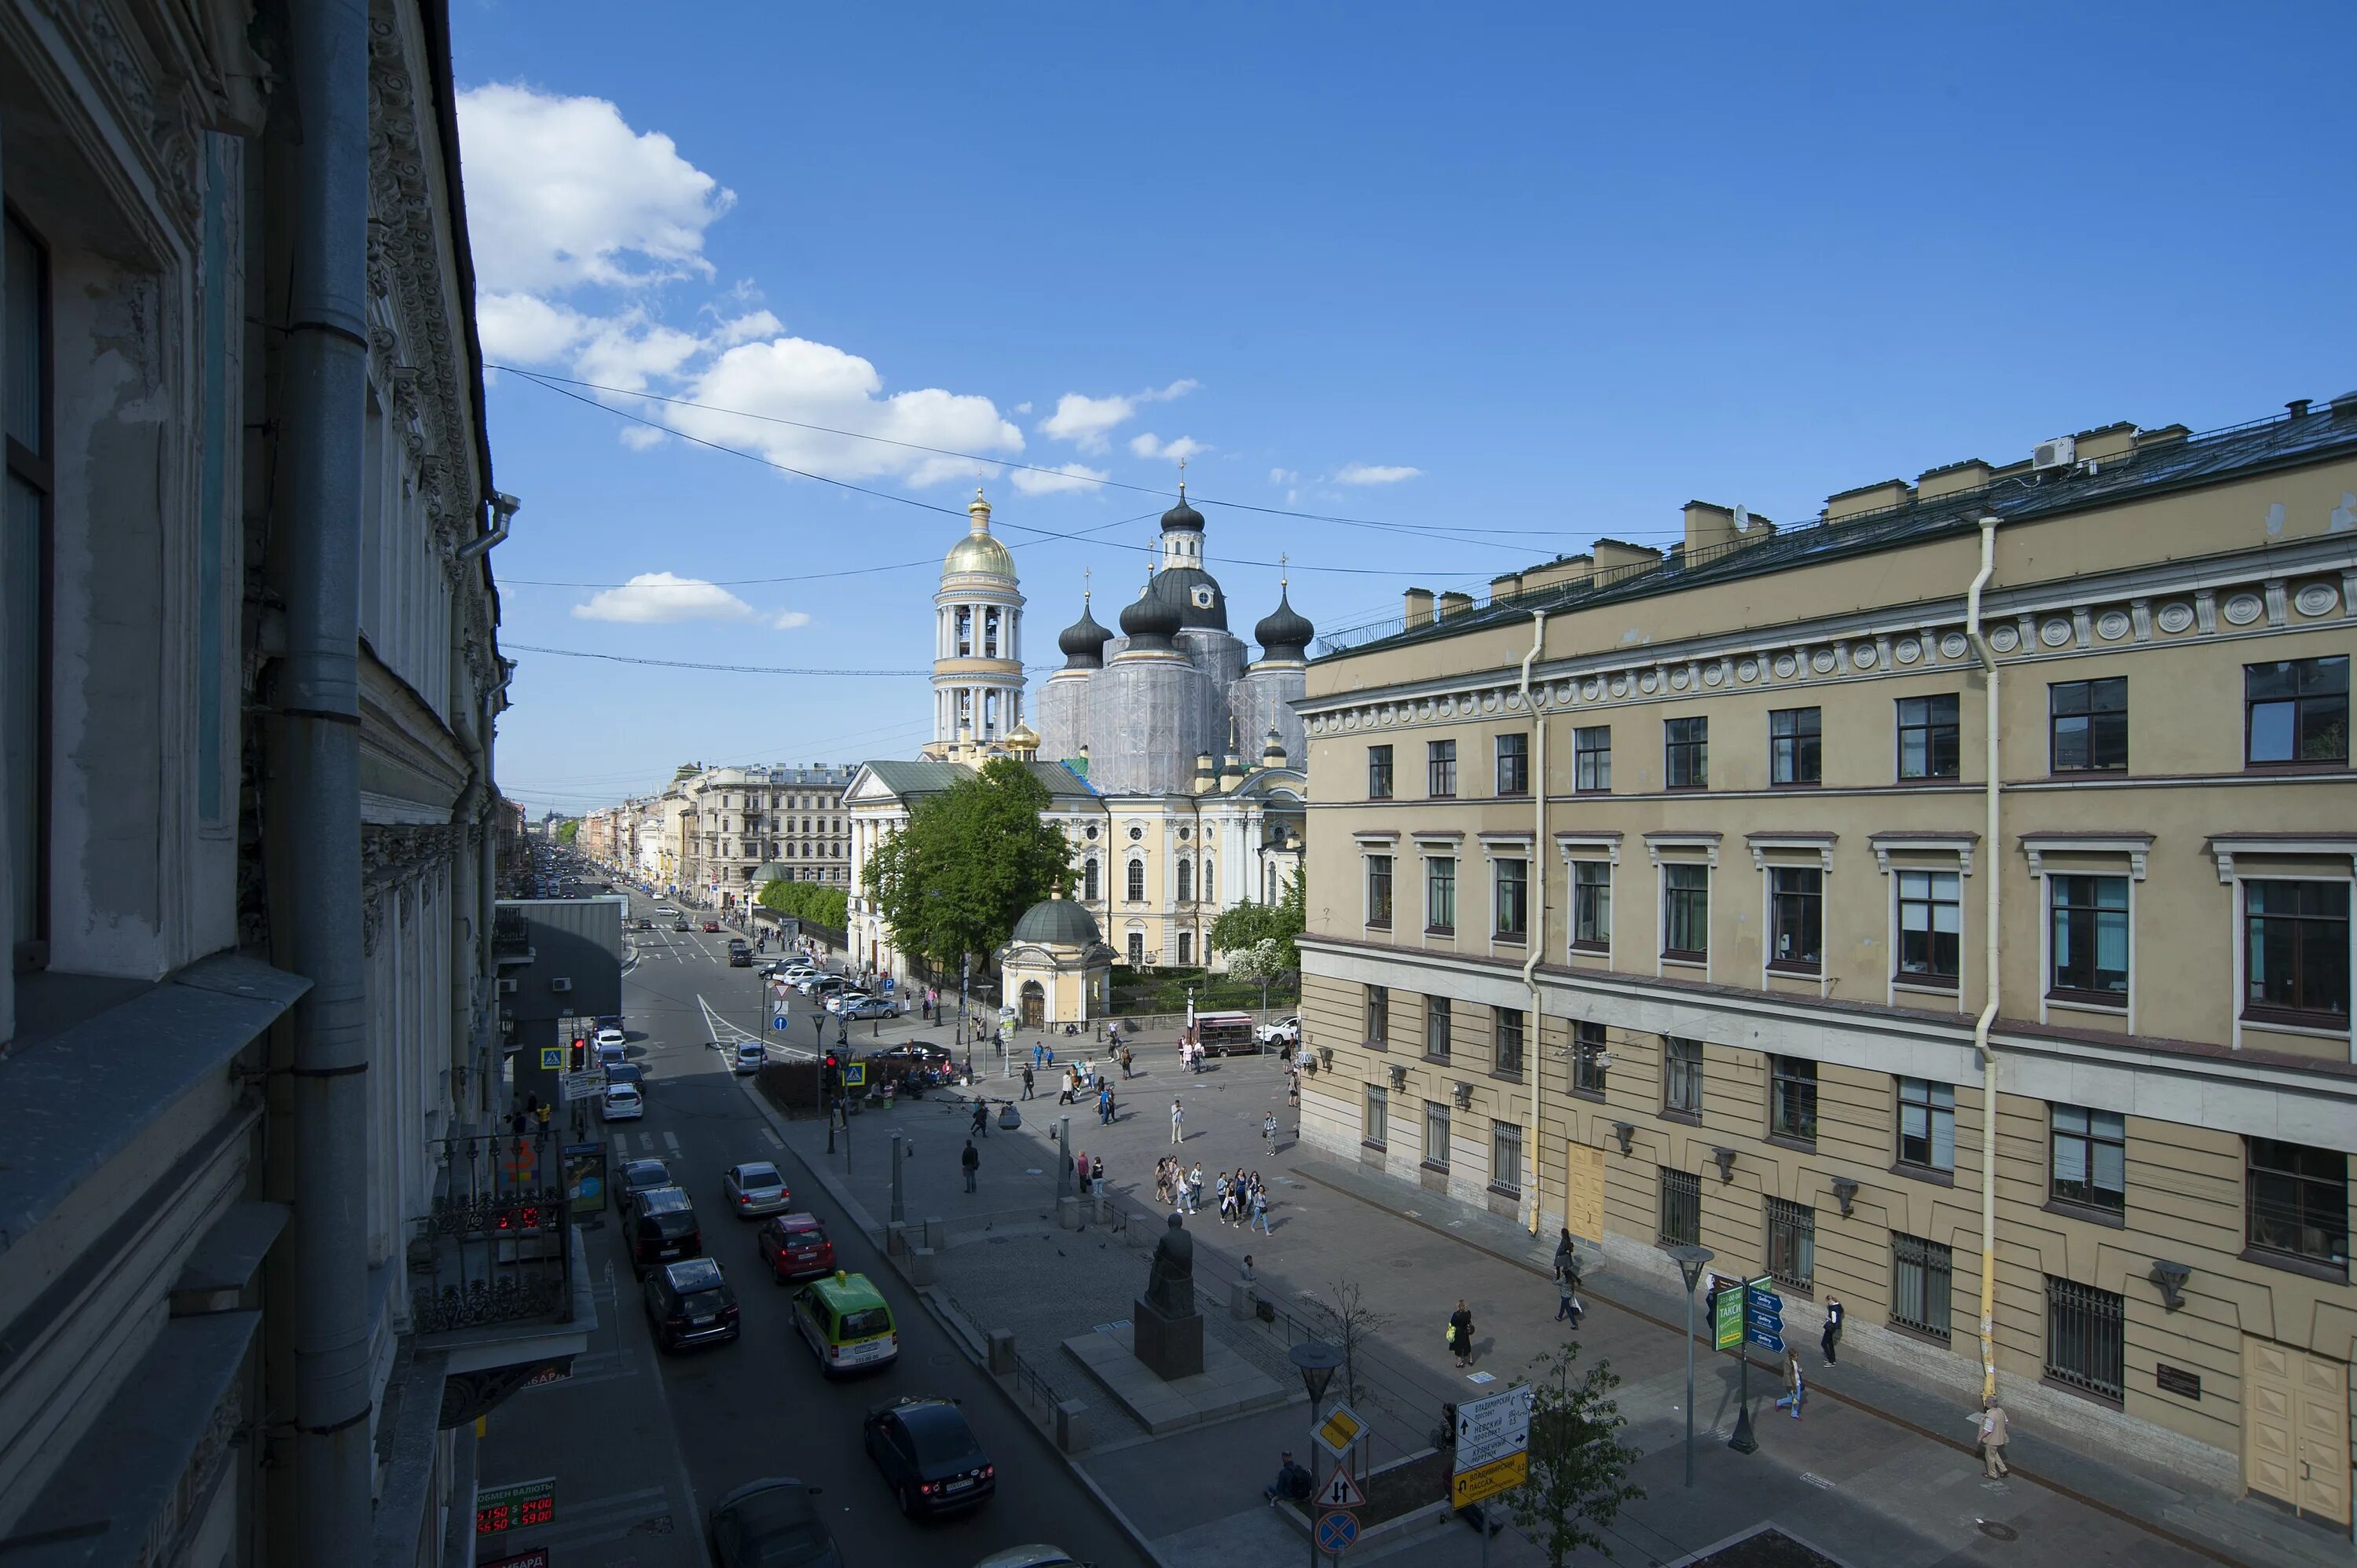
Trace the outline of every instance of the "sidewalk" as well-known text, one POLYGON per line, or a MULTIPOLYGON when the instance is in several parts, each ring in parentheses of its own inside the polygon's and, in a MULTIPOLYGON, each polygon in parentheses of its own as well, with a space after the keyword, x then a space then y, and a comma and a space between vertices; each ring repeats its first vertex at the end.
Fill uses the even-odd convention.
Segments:
MULTIPOLYGON (((1147 1438, 1060 1349, 1060 1340, 1126 1316, 1146 1277, 1154 1160, 1169 1150, 1168 1103, 1175 1093, 1186 1106, 1184 1155, 1206 1169, 1259 1168, 1273 1191, 1272 1236, 1222 1226, 1210 1208, 1189 1220, 1208 1332, 1289 1382, 1288 1337, 1326 1328, 1320 1309, 1351 1285, 1384 1321, 1359 1374, 1378 1465, 1420 1449, 1443 1402, 1500 1391, 1522 1380, 1531 1360, 1557 1344, 1548 1239, 1539 1244, 1512 1223, 1293 1150, 1282 1074, 1268 1058, 1217 1060, 1200 1076, 1180 1071, 1169 1041, 1140 1042, 1138 1077, 1120 1082, 1121 1121, 1100 1126, 1093 1105, 1058 1107, 1050 1091, 1019 1106, 1025 1127, 975 1140, 983 1162, 976 1194, 964 1194, 958 1159, 968 1134, 970 1103, 937 1096, 853 1119, 850 1156, 824 1155, 825 1129, 814 1121, 780 1124, 791 1151, 877 1232, 888 1210, 888 1134, 897 1125, 912 1151, 903 1173, 910 1228, 936 1215, 945 1222, 935 1289, 980 1329, 1012 1329, 1019 1353, 1064 1397, 1087 1402, 1091 1446, 1076 1466, 1169 1568, 1282 1568, 1300 1560, 1303 1541, 1259 1499, 1282 1447, 1312 1464, 1305 1402, 1162 1439, 1147 1438), (1068 1115, 1073 1149, 1103 1155, 1123 1215, 1142 1219, 1134 1247, 1123 1226, 1056 1230, 1054 1129, 1068 1115), (1259 1291, 1283 1311, 1275 1326, 1227 1316, 1228 1288, 1244 1254, 1253 1254, 1259 1291), (1469 1372, 1452 1367, 1439 1330, 1458 1296, 1475 1312, 1477 1360, 1469 1372), (1265 1144, 1262 1118, 1274 1110, 1287 1135, 1265 1144)), ((2017 1541, 2037 1560, 2303 1568, 2352 1562, 2346 1544, 2242 1503, 2186 1494, 2157 1479, 2017 1431, 2010 1482, 1985 1482, 1954 1401, 1848 1360, 1829 1369, 1803 1352, 1813 1397, 1799 1423, 1772 1409, 1774 1374, 1756 1371, 1751 1391, 1760 1450, 1747 1458, 1726 1448, 1740 1372, 1731 1355, 1697 1360, 1697 1488, 1683 1487, 1684 1303, 1637 1282, 1590 1272, 1582 1358, 1610 1359, 1646 1498, 1624 1511, 1610 1535, 1620 1562, 1668 1562, 1771 1520, 1856 1568, 1924 1568, 2017 1541)), ((1473 1563, 1480 1550, 1472 1530, 1447 1524, 1405 1541, 1418 1563, 1473 1563)), ((1512 1530, 1491 1542, 1501 1568, 1541 1560, 1512 1530)), ((1019 1091, 995 1079, 982 1086, 1000 1099, 1019 1091)))

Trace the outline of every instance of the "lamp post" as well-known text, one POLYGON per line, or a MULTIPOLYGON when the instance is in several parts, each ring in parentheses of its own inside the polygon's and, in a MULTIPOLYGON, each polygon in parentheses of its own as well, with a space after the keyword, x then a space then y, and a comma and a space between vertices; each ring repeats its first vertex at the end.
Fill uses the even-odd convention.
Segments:
MULTIPOLYGON (((1322 1397, 1342 1360, 1340 1349, 1330 1343, 1314 1339, 1295 1343, 1289 1349, 1290 1359, 1300 1374, 1309 1401, 1312 1432, 1316 1430, 1322 1397)), ((1318 1552, 1315 1521, 1313 1518, 1309 1536, 1311 1568, 1317 1568, 1318 1552)))
POLYGON ((965 1050, 965 1077, 970 1085, 974 1079, 972 1047, 972 1038, 967 1018, 967 985, 971 954, 962 951, 961 960, 959 1016, 959 1032, 965 1050))
POLYGON ((1699 1246, 1688 1245, 1670 1249, 1670 1254, 1681 1271, 1686 1289, 1686 1367, 1684 1486, 1690 1489, 1695 1484, 1695 1293, 1703 1270, 1714 1258, 1714 1252, 1699 1246))

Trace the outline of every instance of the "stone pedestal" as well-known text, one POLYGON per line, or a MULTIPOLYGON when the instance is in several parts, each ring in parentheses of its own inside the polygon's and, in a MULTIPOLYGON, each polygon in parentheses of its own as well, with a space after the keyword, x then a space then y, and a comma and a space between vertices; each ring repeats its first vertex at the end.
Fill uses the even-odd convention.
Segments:
POLYGON ((1134 1300, 1132 1325, 1134 1356, 1165 1382, 1197 1375, 1204 1371, 1203 1325, 1199 1315, 1173 1317, 1164 1316, 1145 1295, 1134 1300))

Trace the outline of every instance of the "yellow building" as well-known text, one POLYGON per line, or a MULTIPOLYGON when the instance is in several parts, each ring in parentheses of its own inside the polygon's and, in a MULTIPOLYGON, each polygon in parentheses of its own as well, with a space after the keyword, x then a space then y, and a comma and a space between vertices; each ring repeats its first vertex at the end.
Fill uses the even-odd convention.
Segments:
POLYGON ((1304 1139, 1376 1171, 1600 1243, 1614 1266, 1675 1282, 1666 1247, 1701 1243, 1723 1274, 1775 1276, 1791 1335, 1814 1336, 1823 1302, 1839 1296, 1855 1352, 1975 1393, 1987 1368, 2018 1418, 2135 1450, 2227 1491, 2247 1488, 2341 1527, 2350 1520, 2351 1368, 2357 1307, 2348 1267, 2349 1155, 2357 1144, 2350 983, 2357 803, 2349 771, 2348 676, 2357 640, 2357 395, 2212 435, 2115 425, 2056 440, 2002 467, 1974 460, 1834 495, 1812 524, 1784 531, 1730 509, 1690 503, 1683 544, 1664 555, 1612 542, 1497 583, 1488 601, 1411 592, 1402 618, 1311 664, 1303 703, 1313 782, 1303 1018, 1325 1068, 1304 1086, 1304 1139))

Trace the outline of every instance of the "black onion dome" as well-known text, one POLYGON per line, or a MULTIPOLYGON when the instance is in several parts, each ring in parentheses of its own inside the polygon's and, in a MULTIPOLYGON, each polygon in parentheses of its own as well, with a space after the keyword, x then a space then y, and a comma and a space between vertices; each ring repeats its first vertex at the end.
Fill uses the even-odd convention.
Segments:
POLYGON ((1164 531, 1179 530, 1203 531, 1205 519, 1186 499, 1183 480, 1179 485, 1178 503, 1161 517, 1160 525, 1164 531))
POLYGON ((1168 604, 1178 617, 1181 628, 1228 630, 1226 600, 1220 584, 1208 573, 1195 566, 1166 566, 1156 574, 1147 594, 1168 604))
POLYGON ((1289 591, 1281 588, 1279 607, 1254 627, 1254 639, 1262 647, 1265 659, 1299 659, 1305 657, 1307 647, 1315 635, 1314 626, 1289 605, 1289 591))
POLYGON ((1061 632, 1058 639, 1059 650, 1067 657, 1067 668, 1096 668, 1102 666, 1103 647, 1114 633, 1095 621, 1085 601, 1083 614, 1080 620, 1061 632))
POLYGON ((1149 588, 1123 610, 1118 621, 1131 649, 1168 649, 1173 636, 1184 623, 1178 606, 1149 588))

